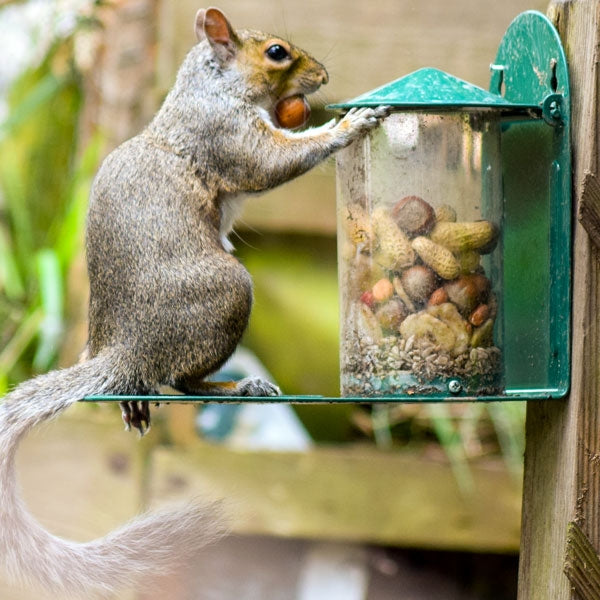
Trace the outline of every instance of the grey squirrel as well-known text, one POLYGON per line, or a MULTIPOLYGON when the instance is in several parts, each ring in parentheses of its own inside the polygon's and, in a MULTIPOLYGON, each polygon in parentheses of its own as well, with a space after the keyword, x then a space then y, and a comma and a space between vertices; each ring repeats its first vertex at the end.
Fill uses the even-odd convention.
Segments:
MULTIPOLYGON (((30 379, 9 393, 0 407, 0 561, 15 579, 33 581, 59 594, 106 594, 178 564, 216 535, 221 526, 218 509, 186 506, 179 511, 159 513, 140 518, 101 539, 81 544, 59 539, 42 528, 25 509, 16 488, 14 458, 19 441, 34 426, 53 417, 84 396, 105 394, 142 396, 165 384, 187 393, 202 395, 279 395, 275 385, 253 377, 228 385, 205 382, 205 377, 219 368, 233 352, 246 326, 252 303, 252 282, 246 270, 232 255, 227 238, 244 195, 265 191, 298 176, 377 125, 387 112, 385 108, 352 110, 340 120, 298 133, 279 128, 273 123, 275 105, 287 97, 312 93, 329 79, 325 68, 308 54, 277 37, 255 31, 235 30, 220 10, 211 8, 199 11, 194 22, 198 41, 182 63, 173 88, 145 131, 120 146, 105 159, 92 186, 88 216, 86 246, 90 282, 89 337, 85 357, 79 364, 30 379)), ((146 402, 135 402, 122 404, 124 420, 143 432, 150 421, 146 402)))

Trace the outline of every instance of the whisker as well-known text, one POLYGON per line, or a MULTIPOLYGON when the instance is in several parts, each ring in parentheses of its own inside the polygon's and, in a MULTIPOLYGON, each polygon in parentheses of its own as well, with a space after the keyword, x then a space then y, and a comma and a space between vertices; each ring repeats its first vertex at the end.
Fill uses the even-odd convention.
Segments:
MULTIPOLYGON (((231 230, 231 234, 235 235, 238 240, 248 248, 252 250, 258 250, 258 248, 249 242, 240 234, 238 230, 234 228, 231 230)), ((249 230, 254 233, 261 236, 264 235, 262 232, 251 226, 249 224, 242 221, 238 221, 242 224, 249 230)))

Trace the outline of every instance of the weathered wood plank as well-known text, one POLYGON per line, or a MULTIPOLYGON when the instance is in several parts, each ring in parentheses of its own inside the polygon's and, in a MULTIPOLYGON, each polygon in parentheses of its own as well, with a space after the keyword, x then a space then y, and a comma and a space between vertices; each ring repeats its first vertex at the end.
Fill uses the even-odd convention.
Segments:
MULTIPOLYGON (((150 501, 152 505, 176 498, 186 501, 195 496, 228 498, 234 518, 234 531, 240 533, 377 543, 405 546, 513 553, 518 551, 519 538, 520 489, 497 458, 473 463, 474 495, 462 497, 449 465, 411 453, 382 453, 369 447, 321 448, 305 453, 238 452, 200 442, 191 429, 193 407, 165 407, 155 412, 155 426, 143 440, 121 429, 117 406, 77 405, 62 417, 26 439, 18 455, 18 470, 26 501, 35 516, 55 534, 78 540, 92 540, 131 518, 150 501), (184 446, 156 448, 156 444, 174 434, 184 446)), ((0 579, 0 598, 52 600, 42 593, 21 591, 0 579)))
POLYGON ((233 531, 245 534, 269 534, 286 537, 355 541, 421 548, 454 549, 478 552, 516 552, 518 548, 520 491, 499 461, 478 462, 472 466, 476 492, 466 498, 461 495, 449 465, 407 453, 383 453, 365 447, 348 449, 320 448, 304 453, 238 452, 215 446, 199 443, 182 450, 160 448, 154 453, 153 500, 209 494, 230 499, 233 504, 233 531))
MULTIPOLYGON (((585 229, 577 222, 574 233, 574 251, 572 361, 572 386, 568 402, 530 403, 527 412, 527 447, 526 451, 519 589, 520 600, 567 600, 575 597, 563 568, 568 523, 574 519, 595 548, 600 548, 600 470, 599 466, 600 446, 598 404, 600 393, 600 366, 599 362, 600 330, 598 319, 600 291, 600 267, 598 250, 593 246, 585 229)), ((594 74, 597 67, 597 49, 600 43, 600 3, 596 0, 567 0, 550 4, 549 13, 558 28, 564 43, 570 68, 572 99, 572 138, 574 153, 574 210, 577 215, 581 207, 582 185, 586 172, 597 173, 599 157, 595 151, 596 144, 598 93, 594 74)))
POLYGON ((573 522, 569 524, 567 540, 567 549, 565 561, 565 572, 571 583, 581 598, 581 600, 597 600, 600 596, 600 560, 593 546, 577 524, 573 522))
POLYGON ((597 174, 589 172, 585 174, 582 186, 582 193, 578 216, 580 221, 596 247, 600 247, 600 182, 597 174))

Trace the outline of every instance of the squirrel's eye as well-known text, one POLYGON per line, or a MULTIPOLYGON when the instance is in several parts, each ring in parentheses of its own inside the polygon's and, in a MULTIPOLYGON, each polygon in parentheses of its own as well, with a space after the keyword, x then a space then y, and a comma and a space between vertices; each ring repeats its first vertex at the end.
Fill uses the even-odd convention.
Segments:
POLYGON ((269 47, 266 51, 268 57, 275 61, 282 61, 288 58, 289 54, 287 50, 282 46, 278 44, 274 44, 269 47))

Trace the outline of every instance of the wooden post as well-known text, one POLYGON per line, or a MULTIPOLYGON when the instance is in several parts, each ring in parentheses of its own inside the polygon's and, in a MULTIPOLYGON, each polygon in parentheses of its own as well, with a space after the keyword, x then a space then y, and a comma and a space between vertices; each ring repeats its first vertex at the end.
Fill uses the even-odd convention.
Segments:
POLYGON ((571 77, 574 213, 573 292, 572 385, 568 401, 529 403, 527 411, 526 447, 519 585, 519 600, 588 600, 600 598, 598 585, 600 537, 600 250, 596 242, 600 241, 600 196, 595 180, 599 173, 598 141, 600 113, 598 109, 599 96, 600 0, 552 0, 548 13, 560 33, 566 52, 571 77))

